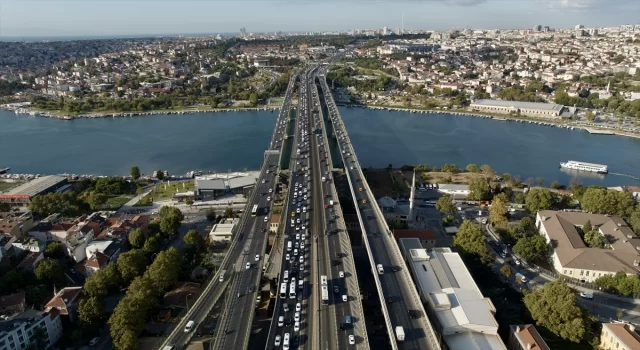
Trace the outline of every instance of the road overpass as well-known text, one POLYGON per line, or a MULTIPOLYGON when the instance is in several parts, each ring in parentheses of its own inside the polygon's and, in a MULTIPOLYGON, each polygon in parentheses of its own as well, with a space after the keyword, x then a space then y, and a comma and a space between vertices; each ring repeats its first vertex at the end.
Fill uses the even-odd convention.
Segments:
POLYGON ((325 79, 324 69, 319 72, 319 78, 330 121, 335 133, 340 154, 343 160, 345 171, 362 231, 365 245, 370 262, 389 336, 390 346, 394 349, 441 349, 441 344, 427 316, 398 246, 370 189, 363 174, 350 140, 325 79), (395 328, 401 326, 406 335, 404 340, 398 339, 395 334, 395 328), (382 271, 378 272, 377 265, 381 265, 382 271), (417 318, 410 317, 410 313, 417 316, 417 318))
POLYGON ((269 220, 268 209, 270 205, 269 195, 260 195, 275 190, 282 143, 279 139, 283 129, 282 125, 288 120, 291 99, 295 85, 296 77, 292 75, 271 141, 265 154, 265 159, 257 182, 239 222, 234 229, 232 243, 219 269, 202 291, 185 315, 170 332, 158 349, 163 349, 167 346, 174 346, 177 350, 186 347, 195 332, 184 332, 185 327, 188 321, 194 321, 196 328, 201 324, 225 290, 230 281, 232 281, 232 289, 235 294, 233 298, 227 298, 231 305, 225 305, 231 320, 223 319, 218 322, 218 333, 223 333, 223 337, 229 335, 240 344, 246 345, 251 321, 246 324, 238 324, 237 317, 246 317, 250 319, 254 316, 253 307, 258 287, 252 292, 248 292, 250 284, 259 282, 264 260, 263 253, 266 245, 269 220), (240 298, 244 302, 239 305, 249 304, 252 309, 242 308, 236 311, 233 306, 237 305, 240 298), (254 216, 252 212, 255 205, 258 209, 254 216), (260 255, 260 259, 255 262, 255 255, 260 255), (246 269, 246 263, 250 263, 250 268, 246 269), (242 294, 241 298, 235 297, 238 293, 242 294), (229 331, 224 332, 225 326, 229 331))

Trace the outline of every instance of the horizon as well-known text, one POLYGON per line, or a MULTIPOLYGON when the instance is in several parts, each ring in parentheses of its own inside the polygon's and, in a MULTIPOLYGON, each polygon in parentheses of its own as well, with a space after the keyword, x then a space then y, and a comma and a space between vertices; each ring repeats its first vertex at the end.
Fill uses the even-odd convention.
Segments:
POLYGON ((260 1, 253 0, 183 1, 164 0, 149 7, 150 1, 144 0, 122 1, 93 0, 86 2, 66 0, 44 1, 35 0, 27 2, 0 2, 0 38, 24 38, 93 37, 206 35, 239 33, 240 28, 246 28, 248 33, 271 33, 275 32, 294 33, 344 31, 359 29, 402 28, 406 30, 442 30, 470 28, 481 29, 526 29, 538 24, 555 28, 570 28, 579 24, 592 28, 609 27, 639 23, 636 14, 640 12, 640 1, 632 0, 519 0, 515 1, 495 0, 354 0, 345 2, 326 0, 322 2, 278 0, 260 1))

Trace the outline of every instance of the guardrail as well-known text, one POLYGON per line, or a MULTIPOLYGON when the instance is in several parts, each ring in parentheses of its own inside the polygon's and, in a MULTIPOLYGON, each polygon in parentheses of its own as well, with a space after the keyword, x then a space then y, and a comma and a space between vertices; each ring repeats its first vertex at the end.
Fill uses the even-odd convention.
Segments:
MULTIPOLYGON (((412 281, 405 264, 397 244, 393 238, 392 234, 387 225, 383 214, 380 209, 372 198, 372 192, 363 174, 355 153, 355 149, 352 149, 352 157, 356 162, 357 166, 357 170, 362 180, 363 186, 370 204, 373 208, 379 227, 386 231, 387 235, 383 235, 383 239, 388 239, 389 244, 386 244, 387 248, 390 245, 395 256, 395 260, 400 262, 401 269, 400 273, 402 274, 405 281, 412 281)), ((440 344, 433 328, 427 317, 423 317, 423 321, 426 327, 424 327, 431 344, 436 346, 436 348, 441 348, 440 344)), ((412 283, 408 283, 408 287, 415 304, 419 307, 423 315, 426 315, 424 307, 412 283)), ((354 202, 358 209, 357 212, 359 221, 362 227, 359 207, 348 171, 346 171, 347 176, 354 198, 354 202)), ((335 109, 335 104, 331 95, 328 91, 328 87, 325 80, 322 86, 327 89, 327 94, 325 94, 325 99, 330 100, 335 109)), ((351 141, 345 129, 345 136, 348 144, 352 145, 351 141)), ((374 270, 374 274, 377 284, 379 281, 375 267, 372 266, 374 270)), ((336 107, 336 116, 340 118, 340 124, 344 124, 336 107)), ((367 250, 370 256, 370 247, 365 235, 367 250)), ((391 334, 393 334, 393 329, 389 328, 390 322, 386 322, 391 334)), ((338 146, 342 151, 342 145, 339 141, 338 146)), ((395 343, 395 339, 393 339, 392 343, 395 343)), ((381 303, 384 304, 384 299, 381 303)))

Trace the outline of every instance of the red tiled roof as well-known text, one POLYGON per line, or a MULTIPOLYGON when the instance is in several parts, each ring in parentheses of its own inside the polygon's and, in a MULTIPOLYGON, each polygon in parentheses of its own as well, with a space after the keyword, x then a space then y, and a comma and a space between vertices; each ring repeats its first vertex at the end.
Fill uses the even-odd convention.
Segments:
POLYGON ((46 305, 44 310, 48 312, 52 310, 59 310, 61 314, 68 314, 67 310, 70 305, 78 303, 78 299, 82 291, 82 287, 68 287, 61 289, 46 305))
POLYGON ((95 269, 99 269, 104 268, 107 264, 109 260, 109 258, 104 254, 98 251, 86 261, 85 265, 86 267, 90 267, 95 269))

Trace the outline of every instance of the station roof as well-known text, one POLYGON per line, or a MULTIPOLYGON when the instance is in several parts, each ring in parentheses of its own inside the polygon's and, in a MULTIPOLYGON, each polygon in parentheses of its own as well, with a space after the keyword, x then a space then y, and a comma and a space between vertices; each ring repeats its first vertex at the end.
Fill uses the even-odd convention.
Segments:
POLYGON ((10 190, 5 194, 9 195, 27 195, 32 197, 41 193, 65 181, 66 181, 66 177, 53 175, 43 176, 32 180, 26 183, 14 188, 10 190))

